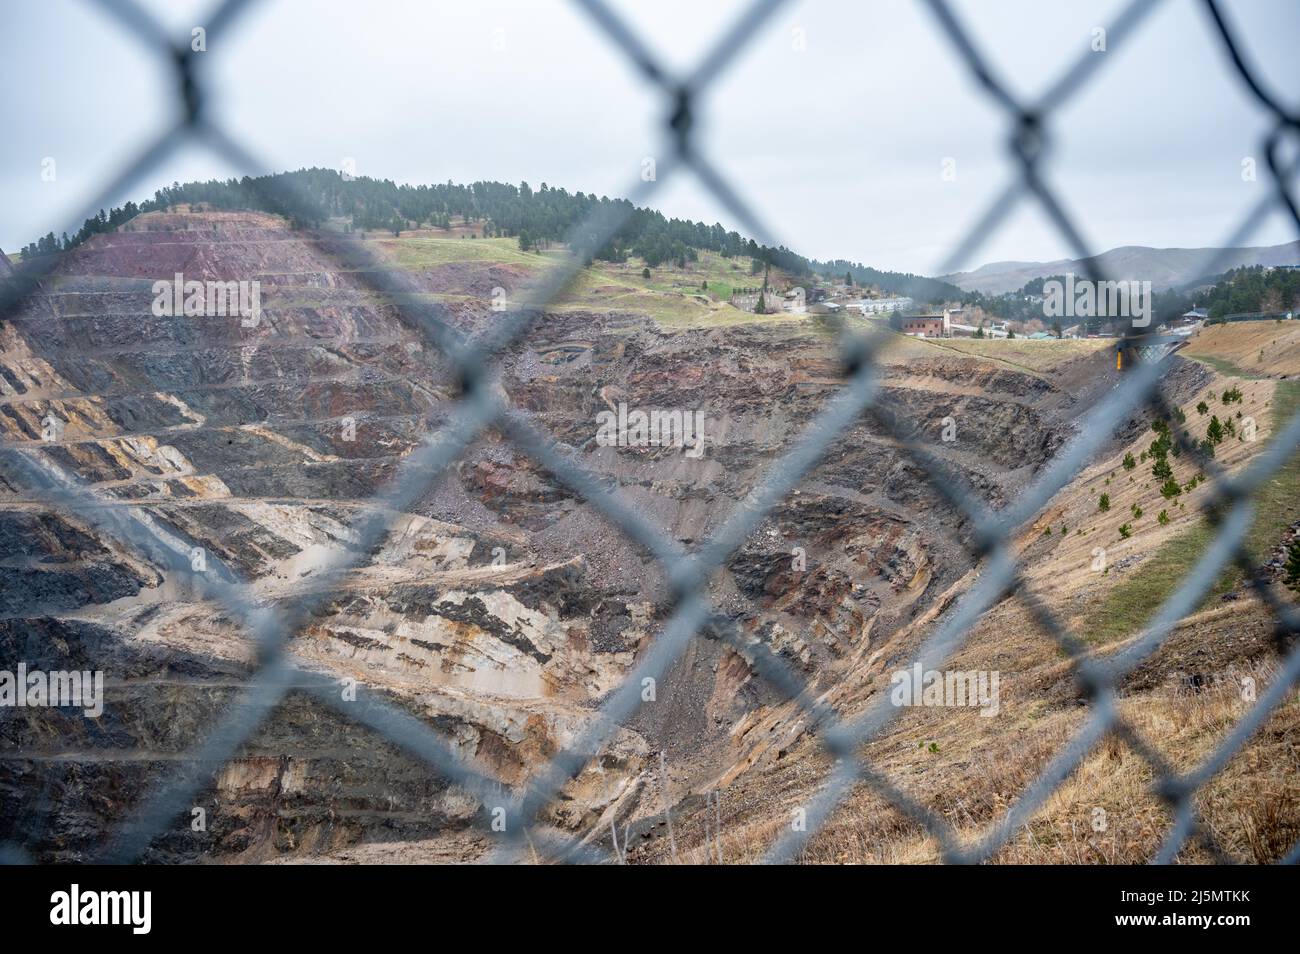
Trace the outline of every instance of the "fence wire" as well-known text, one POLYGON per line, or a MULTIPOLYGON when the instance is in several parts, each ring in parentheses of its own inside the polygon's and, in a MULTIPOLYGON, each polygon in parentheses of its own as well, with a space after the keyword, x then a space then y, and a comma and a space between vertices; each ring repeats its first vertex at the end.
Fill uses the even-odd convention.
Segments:
MULTIPOLYGON (((768 862, 792 862, 855 788, 866 786, 934 838, 946 862, 971 863, 990 859, 1101 742, 1112 735, 1147 762, 1173 821, 1153 861, 1172 862, 1190 837, 1218 861, 1233 861, 1198 820, 1194 797, 1258 729, 1300 678, 1300 645, 1286 645, 1300 630, 1300 614, 1274 592, 1245 549, 1254 492, 1291 458, 1300 442, 1300 413, 1284 426, 1242 472, 1232 477, 1174 427, 1174 439, 1214 480, 1203 510, 1217 532, 1212 543, 1135 641, 1109 659, 1090 658, 1083 643, 1030 590, 1016 561, 1012 539, 1087 463, 1120 422, 1146 407, 1170 416, 1161 381, 1170 359, 1141 364, 1087 414, 1078 434, 1018 498, 996 512, 928 451, 879 395, 877 358, 883 335, 844 334, 840 344, 845 384, 706 542, 690 552, 642 518, 618 491, 496 396, 494 360, 522 338, 595 253, 624 225, 631 205, 644 204, 671 176, 691 172, 753 238, 773 248, 782 245, 696 144, 696 103, 788 0, 755 0, 730 24, 692 72, 677 77, 604 0, 572 0, 664 99, 666 156, 654 180, 632 182, 623 211, 597 210, 568 235, 565 255, 481 336, 466 337, 405 278, 354 239, 309 233, 302 238, 392 303, 403 320, 421 333, 453 371, 460 392, 448 424, 424 437, 354 527, 354 539, 317 571, 317 586, 299 598, 267 605, 238 573, 214 557, 205 573, 192 573, 184 544, 139 506, 102 497, 84 481, 13 445, 0 448, 5 475, 35 501, 72 512, 166 570, 192 580, 197 595, 217 602, 250 634, 257 649, 256 669, 239 695, 166 781, 137 804, 108 841, 100 861, 138 861, 292 691, 302 691, 424 761, 435 773, 479 798, 483 823, 505 822, 495 860, 513 860, 524 843, 558 861, 625 862, 615 834, 611 854, 538 821, 544 811, 641 704, 642 679, 661 679, 700 633, 722 640, 805 716, 834 764, 828 778, 806 806, 806 827, 784 831, 766 851, 768 862), (1022 601, 1036 625, 1068 655, 1091 710, 1085 724, 983 836, 967 847, 948 823, 897 786, 859 754, 899 713, 884 695, 854 718, 844 719, 777 655, 712 606, 707 591, 713 577, 846 429, 864 415, 879 425, 974 531, 969 555, 982 566, 975 583, 923 642, 912 662, 934 670, 959 650, 981 615, 1008 596, 1022 601), (396 520, 441 479, 470 444, 493 427, 603 515, 664 568, 672 612, 657 636, 572 742, 511 793, 423 721, 361 686, 356 701, 343 701, 336 680, 309 669, 289 651, 289 643, 387 536, 396 520), (1178 621, 1195 609, 1229 564, 1239 568, 1272 616, 1283 661, 1268 689, 1198 768, 1180 774, 1116 711, 1117 687, 1125 675, 1158 650, 1178 621)), ((1086 51, 1038 98, 1025 102, 1009 92, 946 0, 925 0, 939 30, 953 46, 978 88, 1008 116, 1012 180, 952 250, 941 275, 964 265, 1023 199, 1037 202, 1096 282, 1108 276, 1043 172, 1051 114, 1087 84, 1107 59, 1086 51)), ((246 176, 273 172, 209 119, 209 91, 194 53, 133 0, 97 0, 121 28, 173 67, 176 123, 123 167, 87 208, 86 219, 128 191, 188 142, 202 143, 246 176)), ((1288 138, 1300 132, 1300 117, 1267 89, 1215 0, 1201 0, 1208 28, 1222 48, 1229 67, 1273 124, 1262 144, 1274 190, 1253 208, 1223 247, 1239 245, 1271 212, 1281 209, 1300 231, 1300 215, 1289 183, 1297 164, 1283 161, 1288 138)), ((31 260, 0 288, 0 319, 10 319, 40 291, 58 256, 31 260)), ((1127 43, 1162 0, 1132 0, 1106 30, 1109 45, 1127 43)), ((261 0, 226 0, 206 19, 208 39, 221 36, 261 0)), ((253 182, 271 208, 293 209, 292 186, 271 179, 253 182)), ((1197 274, 1216 274, 1225 260, 1208 256, 1197 274)), ((1300 861, 1300 842, 1282 860, 1300 861)), ((722 861, 720 797, 717 857, 722 861)))

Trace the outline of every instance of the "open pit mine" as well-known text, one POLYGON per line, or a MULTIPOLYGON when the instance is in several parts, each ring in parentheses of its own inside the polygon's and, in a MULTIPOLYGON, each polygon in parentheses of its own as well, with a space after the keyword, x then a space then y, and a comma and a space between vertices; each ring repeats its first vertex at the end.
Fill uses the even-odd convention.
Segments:
MULTIPOLYGON (((82 480, 107 506, 132 507, 162 537, 201 551, 247 580, 256 599, 271 604, 309 591, 324 560, 352 543, 356 524, 424 435, 445 425, 459 389, 436 349, 366 282, 269 214, 197 211, 150 213, 67 254, 14 319, 0 324, 0 438, 53 480, 82 480), (155 313, 153 284, 180 275, 197 282, 259 281, 259 320, 155 313)), ((409 512, 386 514, 392 530, 331 593, 288 649, 304 669, 363 685, 435 729, 458 753, 512 789, 573 740, 654 640, 671 609, 663 569, 589 504, 495 430, 488 430, 409 512)), ((12 467, 0 466, 0 657, 49 671, 103 671, 103 713, 96 719, 62 707, 10 708, 0 719, 0 839, 41 862, 93 859, 128 814, 191 753, 219 714, 236 702, 257 660, 247 632, 182 574, 164 569, 75 510, 50 505, 12 467)), ((639 311, 581 304, 542 313, 523 340, 501 355, 494 384, 512 407, 574 455, 665 535, 688 549, 704 543, 845 381, 834 335, 811 319, 670 327, 639 311), (703 451, 597 440, 600 416, 621 408, 684 408, 703 422, 703 451)), ((848 709, 888 686, 888 673, 972 579, 971 530, 876 418, 863 414, 709 583, 717 620, 779 656, 823 699, 848 709)), ((231 762, 215 766, 193 812, 179 816, 143 855, 149 862, 474 861, 493 851, 484 804, 384 738, 296 690, 288 695, 231 762)), ((823 770, 807 719, 710 625, 703 628, 654 694, 542 812, 539 821, 609 853, 612 828, 632 861, 666 858, 665 805, 674 815, 681 852, 701 849, 712 808, 735 835, 726 860, 746 857, 748 831, 769 831, 789 818, 784 793, 810 792, 823 770)), ((993 509, 1012 499, 1074 434, 1080 415, 1117 380, 1109 352, 1079 348, 1044 371, 901 338, 880 358, 880 405, 993 509), (939 439, 946 418, 957 421, 958 440, 939 439)), ((465 261, 409 268, 404 275, 464 335, 491 326, 493 288, 517 291, 536 274, 519 264, 465 261)), ((1043 706, 1077 709, 1065 672, 1039 679, 1043 706)), ((1185 361, 1173 393, 1191 395, 1210 373, 1185 361)), ((1017 652, 1003 652, 1000 669, 1014 669, 1017 652)))

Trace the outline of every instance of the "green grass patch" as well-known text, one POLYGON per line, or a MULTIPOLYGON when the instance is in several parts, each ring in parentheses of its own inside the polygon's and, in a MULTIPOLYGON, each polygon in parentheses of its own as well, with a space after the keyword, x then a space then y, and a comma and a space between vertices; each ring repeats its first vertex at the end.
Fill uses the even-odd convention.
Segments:
POLYGON ((540 268, 548 263, 548 259, 539 254, 520 252, 517 239, 477 239, 405 237, 398 239, 392 237, 382 238, 380 233, 371 233, 372 240, 382 245, 394 258, 398 267, 416 269, 459 262, 498 263, 517 264, 540 268))
MULTIPOLYGON (((698 260, 681 269, 668 262, 650 270, 650 277, 643 276, 644 263, 634 257, 623 263, 596 261, 580 271, 550 306, 555 311, 625 312, 644 315, 663 327, 674 330, 765 322, 797 322, 806 318, 779 312, 760 316, 727 305, 735 288, 761 284, 762 278, 748 273, 749 258, 727 259, 712 252, 702 252, 698 260)), ((395 239, 390 233, 370 232, 368 240, 380 245, 398 267, 416 270, 456 263, 501 264, 524 266, 539 275, 565 256, 561 246, 539 252, 520 252, 516 238, 477 239, 405 236, 395 239)), ((433 297, 448 300, 464 296, 450 294, 433 297)), ((774 282, 785 280, 781 273, 773 272, 774 282)))
MULTIPOLYGON (((1197 563, 1216 536, 1215 530, 1203 516, 1194 526, 1162 545, 1151 558, 1111 590, 1089 614, 1088 642, 1104 644, 1127 637, 1141 630, 1197 563)), ((1261 562, 1272 551, 1283 531, 1297 516, 1296 500, 1300 500, 1300 454, 1296 454, 1254 495, 1255 518, 1245 538, 1246 547, 1254 562, 1261 562)), ((1285 381, 1277 383, 1271 407, 1272 433, 1277 433, 1300 409, 1300 382, 1285 381)), ((1201 605, 1207 605, 1245 582, 1239 568, 1229 567, 1209 592, 1201 605)))
POLYGON ((1221 374, 1251 380, 1262 380, 1267 376, 1252 374, 1240 368, 1228 360, 1215 356, 1188 353, 1184 352, 1185 356, 1206 364, 1221 374))

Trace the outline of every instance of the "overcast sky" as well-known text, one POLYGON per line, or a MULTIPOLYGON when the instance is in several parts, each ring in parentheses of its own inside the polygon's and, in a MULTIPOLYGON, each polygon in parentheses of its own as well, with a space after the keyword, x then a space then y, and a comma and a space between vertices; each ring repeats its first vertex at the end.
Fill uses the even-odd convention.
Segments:
MULTIPOLYGON (((665 103, 579 8, 561 0, 434 0, 260 0, 224 34, 211 36, 203 60, 215 117, 271 170, 356 161, 357 173, 412 183, 489 179, 624 196, 659 145, 665 103)), ((803 254, 930 274, 1007 182, 1007 120, 976 88, 927 7, 913 0, 851 1, 806 0, 782 8, 734 61, 700 105, 701 145, 779 239, 803 254), (942 177, 944 159, 955 159, 955 182, 942 177)), ((1199 1, 1167 0, 1126 40, 1111 32, 1105 53, 1089 53, 1094 29, 1111 23, 1122 4, 1073 0, 965 0, 954 9, 1016 91, 1037 94, 1082 53, 1107 58, 1090 82, 1053 117, 1049 175, 1096 250, 1129 244, 1184 248, 1219 244, 1269 186, 1258 144, 1270 124, 1232 71, 1199 1), (1260 180, 1246 183, 1241 172, 1243 157, 1260 159, 1260 180)), ((0 8, 0 88, 5 89, 0 157, 0 248, 10 251, 50 230, 60 233, 114 172, 174 119, 170 66, 91 1, 5 0, 0 8), (42 181, 44 158, 55 158, 56 179, 42 181)), ((734 2, 610 0, 668 67, 686 72, 745 5, 734 2)), ((1228 0, 1226 11, 1272 89, 1300 91, 1300 1, 1228 0)), ((1026 204, 963 267, 1001 259, 1048 260, 1072 255, 1040 212, 1026 204)), ((148 197, 160 184, 245 172, 192 145, 179 151, 114 203, 148 197)), ((670 215, 740 224, 688 174, 667 178, 649 203, 670 215)), ((180 37, 205 22, 209 4, 139 0, 180 37)), ((1297 237, 1274 215, 1248 244, 1273 244, 1297 237)))

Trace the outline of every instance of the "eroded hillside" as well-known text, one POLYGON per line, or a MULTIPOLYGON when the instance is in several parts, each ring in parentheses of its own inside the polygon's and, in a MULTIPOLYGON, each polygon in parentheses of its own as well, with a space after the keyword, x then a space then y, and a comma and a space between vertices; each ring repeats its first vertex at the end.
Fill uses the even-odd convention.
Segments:
MULTIPOLYGON (((270 602, 303 594, 328 556, 353 541, 358 520, 422 435, 446 423, 458 391, 435 349, 365 282, 269 215, 189 212, 145 215, 71 253, 20 316, 0 327, 0 425, 5 443, 51 474, 82 478, 107 502, 138 507, 177 549, 203 548, 270 602), (260 281, 261 318, 154 316, 152 282, 178 273, 196 281, 260 281)), ((371 686, 426 722, 506 785, 517 785, 574 738, 655 638, 671 609, 662 569, 563 483, 495 431, 486 432, 410 513, 387 514, 392 530, 289 647, 304 667, 371 686)), ((674 274, 597 263, 502 361, 498 386, 513 407, 579 457, 666 536, 691 549, 705 542, 845 380, 834 338, 809 317, 747 315, 694 289, 725 278, 723 261, 674 274), (600 446, 597 415, 621 407, 701 411, 707 427, 700 457, 674 447, 600 446)), ((109 692, 99 720, 46 708, 7 715, 0 741, 0 837, 44 859, 82 860, 197 741, 248 678, 254 653, 228 613, 81 516, 40 503, 11 469, 0 468, 0 650, 34 668, 105 670, 109 692)), ((844 712, 864 706, 976 575, 969 528, 880 422, 864 415, 709 584, 720 620, 778 655, 844 712)), ((753 858, 826 771, 809 723, 731 647, 704 632, 649 701, 547 811, 547 821, 588 838, 625 823, 636 833, 632 860, 666 860, 658 752, 665 752, 683 857, 704 859, 702 795, 720 791, 727 860, 753 858)), ((491 847, 480 804, 401 751, 304 696, 293 693, 205 793, 206 832, 181 819, 153 846, 154 859, 474 860, 491 847)), ((898 338, 881 356, 880 406, 991 508, 1012 500, 1075 433, 1081 415, 1116 383, 1102 344, 1031 342, 996 353, 898 338)), ((1039 636, 1013 599, 986 616, 957 665, 1004 672, 1003 717, 915 711, 868 751, 961 826, 986 821, 1017 792, 1081 714, 1066 660, 1039 636)), ((1196 527, 1196 487, 1158 524, 1149 480, 1119 464, 1150 441, 1149 421, 1135 418, 1019 541, 1033 587, 1084 634, 1154 551, 1196 527), (1109 574, 1088 570, 1098 540, 1111 550, 1109 574), (1152 511, 1117 537, 1120 511, 1152 511), (1113 498, 1111 514, 1097 515, 1099 487, 1113 498)), ((491 325, 496 290, 513 295, 550 263, 497 242, 420 237, 371 240, 447 323, 471 335, 491 325)), ((1262 616, 1241 593, 1230 613, 1212 606, 1176 634, 1160 665, 1135 674, 1133 688, 1154 699, 1187 670, 1266 672, 1271 650, 1262 616)), ((905 821, 858 797, 809 851, 811 860, 928 857, 934 849, 905 821)), ((1168 391, 1203 435, 1197 402, 1227 387, 1220 371, 1181 360, 1168 391)), ((1294 759, 1290 705, 1250 771, 1237 784, 1276 778, 1275 759, 1294 759)), ((1276 381, 1245 381, 1242 404, 1266 441, 1276 381)), ((1264 443, 1235 442, 1219 457, 1238 468, 1264 443)), ((1120 628, 1095 641, 1102 652, 1131 635, 1120 628)), ((1059 827, 1070 811, 1057 805, 1042 824, 1059 827)))

